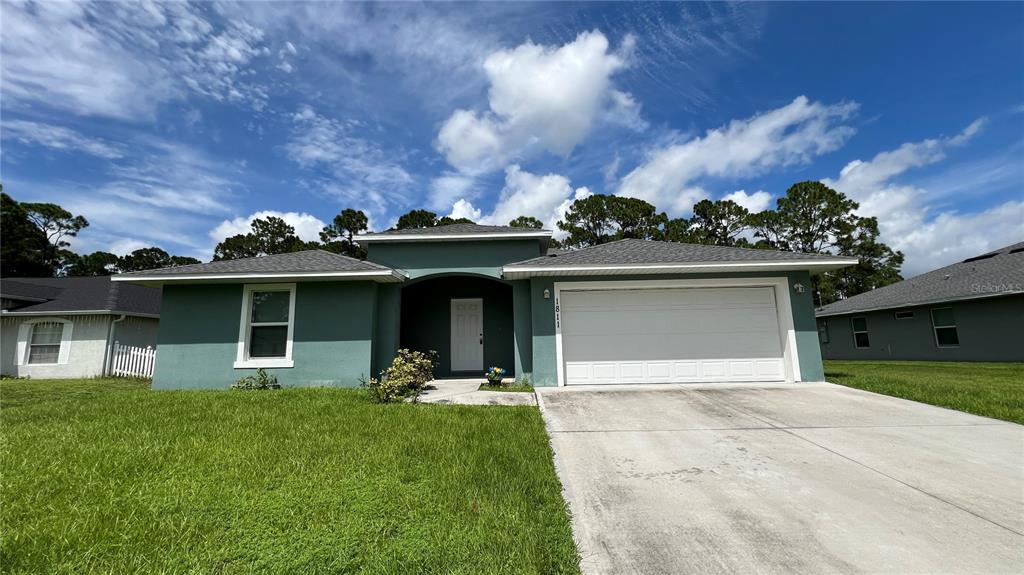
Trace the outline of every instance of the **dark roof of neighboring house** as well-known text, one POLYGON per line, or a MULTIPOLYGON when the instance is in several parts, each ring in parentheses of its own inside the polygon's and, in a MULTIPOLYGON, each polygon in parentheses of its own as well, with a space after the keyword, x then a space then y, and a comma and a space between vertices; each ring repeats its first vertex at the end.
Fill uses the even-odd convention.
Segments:
POLYGON ((1024 242, 1020 242, 893 284, 818 308, 816 316, 828 316, 961 300, 1024 293, 1024 242))
POLYGON ((371 276, 375 275, 390 276, 396 272, 392 269, 381 265, 322 250, 308 250, 296 252, 230 260, 226 260, 126 273, 115 276, 115 281, 159 281, 189 278, 194 279, 212 279, 242 276, 258 276, 286 277, 290 274, 297 276, 371 276))
POLYGON ((475 224, 459 223, 455 224, 422 228, 412 228, 397 230, 388 230, 380 232, 372 232, 359 235, 357 239, 370 240, 391 237, 443 236, 492 235, 522 235, 531 237, 550 236, 551 232, 547 230, 506 226, 494 226, 475 224))
POLYGON ((158 316, 160 311, 161 291, 156 288, 132 285, 125 285, 112 282, 109 276, 94 277, 32 278, 0 278, 0 297, 18 301, 28 304, 3 312, 7 314, 29 314, 87 312, 158 316))
POLYGON ((851 259, 825 255, 768 250, 633 239, 621 240, 580 249, 558 252, 510 264, 505 267, 549 267, 556 268, 572 266, 685 264, 710 263, 805 262, 836 263, 847 262, 851 259))

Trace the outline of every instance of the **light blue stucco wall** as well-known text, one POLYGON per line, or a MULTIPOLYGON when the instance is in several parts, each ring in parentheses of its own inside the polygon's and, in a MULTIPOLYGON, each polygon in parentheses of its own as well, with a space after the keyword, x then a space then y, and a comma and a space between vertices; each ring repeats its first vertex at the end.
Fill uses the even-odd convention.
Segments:
MULTIPOLYGON (((293 339, 293 368, 267 368, 284 386, 357 386, 361 377, 370 375, 377 307, 377 284, 370 282, 303 282, 297 284, 293 339)), ((164 287, 158 341, 158 348, 153 387, 164 389, 195 388, 225 388, 241 377, 254 373, 255 369, 235 369, 233 365, 236 358, 243 291, 243 284, 214 284, 210 285, 169 285, 164 287)))
POLYGON ((802 381, 822 381, 824 374, 817 337, 813 303, 810 291, 810 275, 805 271, 780 273, 759 273, 660 275, 568 277, 552 277, 534 278, 530 280, 530 289, 532 329, 532 379, 535 386, 557 386, 557 360, 555 338, 554 282, 645 280, 780 277, 785 276, 789 280, 791 305, 796 338, 798 359, 802 381), (797 282, 807 287, 801 295, 791 288, 797 282), (545 289, 550 290, 551 299, 544 299, 543 293, 545 289))

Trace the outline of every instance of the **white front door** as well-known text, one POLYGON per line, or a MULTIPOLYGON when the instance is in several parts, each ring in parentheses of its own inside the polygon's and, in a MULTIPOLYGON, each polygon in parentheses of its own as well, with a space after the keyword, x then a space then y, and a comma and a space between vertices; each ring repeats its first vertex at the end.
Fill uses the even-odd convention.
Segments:
POLYGON ((483 304, 482 299, 451 299, 451 371, 483 371, 483 304))

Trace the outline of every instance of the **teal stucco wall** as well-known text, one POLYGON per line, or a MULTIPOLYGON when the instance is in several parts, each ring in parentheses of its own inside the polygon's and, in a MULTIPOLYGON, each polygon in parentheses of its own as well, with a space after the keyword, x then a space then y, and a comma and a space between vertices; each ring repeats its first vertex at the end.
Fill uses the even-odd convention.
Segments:
MULTIPOLYGON (((377 307, 377 284, 370 282, 304 282, 297 284, 293 340, 293 368, 267 368, 285 386, 357 386, 361 377, 370 375, 377 307)), ((243 289, 243 284, 213 284, 209 285, 169 285, 164 287, 158 339, 158 348, 153 386, 159 389, 202 388, 226 388, 238 378, 254 373, 255 369, 236 369, 232 366, 236 358, 243 289)))
POLYGON ((461 273, 483 275, 500 279, 502 265, 541 256, 541 242, 537 239, 520 240, 461 241, 443 242, 368 242, 368 260, 383 265, 404 271, 411 279, 445 273, 461 273))
POLYGON ((661 275, 568 277, 544 277, 529 279, 530 287, 532 334, 532 379, 535 386, 557 386, 557 359, 555 337, 554 282, 560 282, 643 280, 777 277, 786 276, 791 287, 798 282, 807 287, 801 295, 790 289, 791 307, 797 343, 797 351, 802 381, 822 381, 824 376, 815 323, 813 302, 810 291, 810 275, 805 271, 781 273, 760 273, 661 275), (549 300, 543 298, 544 289, 550 290, 552 296, 549 300))
POLYGON ((1024 295, 1009 295, 989 298, 887 310, 822 318, 817 320, 828 332, 828 343, 821 343, 822 356, 828 359, 965 361, 1024 362, 1024 295), (952 307, 959 343, 957 347, 939 347, 934 336, 931 309, 952 307), (851 317, 866 317, 870 347, 857 349, 854 344, 851 317), (895 319, 895 311, 913 312, 913 318, 895 319))

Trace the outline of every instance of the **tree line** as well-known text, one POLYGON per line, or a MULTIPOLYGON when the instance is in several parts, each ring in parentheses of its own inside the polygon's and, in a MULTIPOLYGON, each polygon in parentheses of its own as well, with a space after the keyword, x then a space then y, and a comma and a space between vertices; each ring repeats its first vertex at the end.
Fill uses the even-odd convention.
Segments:
MULTIPOLYGON (((899 281, 903 254, 880 242, 877 218, 857 216, 858 203, 817 181, 795 183, 777 200, 775 208, 753 213, 731 200, 703 200, 694 205, 691 218, 671 218, 644 200, 608 195, 595 195, 575 200, 557 226, 566 236, 561 240, 552 240, 552 247, 576 249, 628 238, 847 256, 859 259, 859 265, 812 277, 816 305, 822 305, 899 281)), ((89 223, 54 204, 20 204, 3 194, 3 275, 97 275, 194 263, 199 260, 170 255, 158 248, 144 248, 122 258, 102 251, 80 256, 67 250, 67 237, 73 237, 89 223), (23 273, 38 264, 31 273, 23 273)), ((255 218, 248 233, 227 237, 214 248, 214 261, 319 249, 364 259, 367 251, 354 238, 369 228, 366 213, 350 208, 342 210, 320 233, 319 241, 304 241, 296 235, 294 227, 278 217, 255 218)), ((424 228, 473 221, 463 218, 455 219, 417 208, 399 217, 394 229, 424 228)), ((540 229, 544 224, 534 216, 524 215, 509 221, 509 226, 540 229)))
POLYGON ((69 240, 90 225, 85 217, 74 214, 56 204, 19 202, 0 190, 0 277, 98 276, 131 271, 136 271, 196 263, 201 263, 197 258, 171 255, 156 246, 138 249, 124 256, 101 251, 81 255, 71 251, 69 240))

